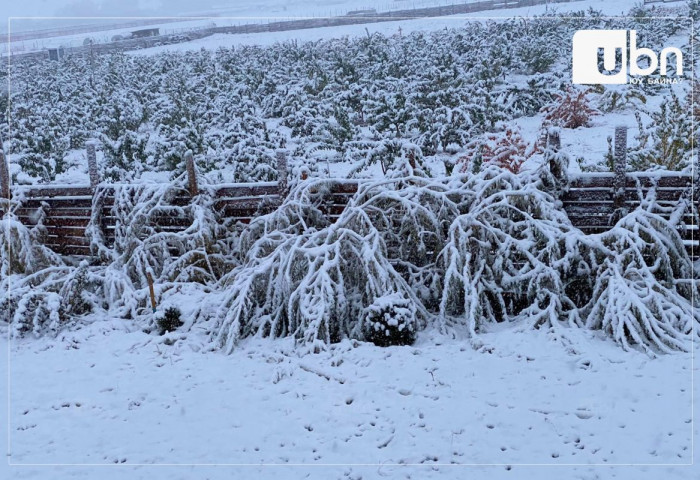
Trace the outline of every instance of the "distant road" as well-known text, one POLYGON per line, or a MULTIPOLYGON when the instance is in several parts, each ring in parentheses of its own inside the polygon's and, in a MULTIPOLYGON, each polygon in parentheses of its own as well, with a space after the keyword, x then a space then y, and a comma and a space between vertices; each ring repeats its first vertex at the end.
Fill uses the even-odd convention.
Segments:
POLYGON ((47 29, 34 30, 7 34, 0 34, 0 43, 14 42, 51 38, 74 35, 85 34, 147 26, 157 24, 161 24, 179 22, 202 19, 214 18, 216 17, 163 17, 162 18, 136 19, 116 23, 94 24, 76 25, 68 27, 59 27, 47 29))

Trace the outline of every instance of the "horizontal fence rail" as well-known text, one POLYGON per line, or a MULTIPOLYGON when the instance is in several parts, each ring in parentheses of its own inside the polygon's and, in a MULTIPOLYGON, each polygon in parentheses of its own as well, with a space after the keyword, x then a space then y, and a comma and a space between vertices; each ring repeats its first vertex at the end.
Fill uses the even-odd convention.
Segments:
MULTIPOLYGON (((608 231, 618 219, 618 204, 628 212, 647 203, 653 203, 657 212, 668 219, 683 200, 690 204, 679 218, 678 230, 692 258, 700 256, 698 228, 698 198, 691 176, 674 172, 670 174, 626 173, 623 188, 615 186, 616 178, 614 173, 585 173, 572 176, 561 198, 565 210, 573 225, 589 235, 608 231)), ((95 187, 67 186, 44 186, 12 187, 12 195, 18 205, 14 211, 19 221, 28 226, 42 225, 44 234, 43 242, 59 254, 90 256, 90 243, 86 235, 86 230, 91 221, 95 209, 99 209, 100 227, 108 244, 114 241, 118 217, 114 210, 115 194, 120 185, 99 185, 95 187)), ((257 216, 275 211, 284 199, 284 190, 275 182, 254 184, 211 185, 200 187, 210 194, 213 200, 211 207, 221 221, 248 223, 257 216)), ((185 208, 194 200, 185 186, 172 192, 168 205, 160 207, 160 211, 151 220, 156 231, 179 232, 192 224, 185 208)), ((335 221, 358 189, 358 180, 329 180, 330 186, 326 201, 321 208, 330 221, 335 221)))

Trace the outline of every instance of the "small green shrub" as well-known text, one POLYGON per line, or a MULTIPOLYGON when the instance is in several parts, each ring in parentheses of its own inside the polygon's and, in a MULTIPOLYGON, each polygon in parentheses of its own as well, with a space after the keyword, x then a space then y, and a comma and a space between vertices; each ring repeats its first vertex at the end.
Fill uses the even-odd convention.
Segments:
POLYGON ((416 308, 413 302, 399 293, 392 293, 377 298, 366 310, 366 323, 367 329, 366 338, 378 346, 409 345, 415 341, 416 321, 416 308))
POLYGON ((181 318, 181 311, 176 307, 169 307, 164 311, 164 315, 156 320, 157 326, 159 330, 159 334, 163 335, 167 332, 171 332, 182 326, 184 324, 181 318))

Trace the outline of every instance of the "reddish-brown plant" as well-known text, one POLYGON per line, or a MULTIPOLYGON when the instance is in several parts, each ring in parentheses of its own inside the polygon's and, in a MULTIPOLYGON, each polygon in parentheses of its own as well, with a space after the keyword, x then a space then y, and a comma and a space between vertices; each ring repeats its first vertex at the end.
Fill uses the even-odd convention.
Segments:
POLYGON ((476 162, 485 165, 494 165, 517 174, 525 161, 538 151, 538 146, 527 143, 523 138, 518 127, 509 125, 502 132, 488 133, 467 145, 467 150, 464 155, 459 158, 457 162, 462 173, 469 171, 476 162))
POLYGON ((591 107, 586 90, 576 90, 569 88, 565 94, 558 95, 553 103, 544 107, 545 119, 549 121, 554 125, 572 129, 590 126, 591 118, 599 113, 595 108, 591 107))

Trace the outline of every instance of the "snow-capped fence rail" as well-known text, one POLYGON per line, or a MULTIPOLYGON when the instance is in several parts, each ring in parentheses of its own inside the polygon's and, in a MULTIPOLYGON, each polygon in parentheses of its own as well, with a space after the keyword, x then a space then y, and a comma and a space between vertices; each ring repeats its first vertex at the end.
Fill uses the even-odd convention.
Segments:
MULTIPOLYGON (((11 194, 18 203, 15 213, 22 223, 29 226, 39 225, 43 229, 42 242, 58 253, 68 255, 91 255, 90 242, 85 233, 95 209, 99 209, 100 226, 107 244, 113 242, 115 229, 119 220, 114 208, 115 192, 121 185, 100 184, 96 189, 86 186, 65 185, 13 187, 11 194)), ((676 219, 682 238, 692 257, 700 256, 697 218, 698 195, 690 175, 674 172, 635 172, 626 174, 622 198, 625 209, 630 211, 639 206, 653 202, 668 219, 677 211, 680 204, 686 199, 696 208, 684 208, 676 219)), ((571 222, 585 233, 600 233, 610 229, 616 221, 615 173, 583 173, 570 178, 569 188, 564 193, 561 200, 571 222)), ((215 185, 201 186, 213 199, 211 207, 220 219, 237 222, 248 223, 256 216, 273 211, 280 205, 283 195, 277 181, 268 183, 215 185)), ((157 231, 174 232, 185 230, 193 221, 182 208, 190 204, 193 199, 189 189, 184 185, 176 188, 170 200, 172 208, 152 217, 157 231)), ((327 198, 321 210, 332 222, 338 217, 358 188, 357 180, 337 180, 331 182, 327 198)))
MULTIPOLYGON (((94 142, 87 142, 90 186, 63 185, 10 187, 6 161, 0 148, 0 190, 4 199, 12 198, 11 209, 21 223, 36 228, 38 240, 59 254, 85 256, 97 255, 93 240, 97 234, 106 247, 114 246, 118 228, 132 228, 124 223, 134 221, 133 214, 124 209, 136 211, 140 206, 137 196, 145 189, 169 191, 153 204, 145 203, 150 212, 137 212, 151 228, 143 235, 182 232, 193 225, 193 212, 189 208, 203 191, 209 201, 197 205, 204 208, 221 223, 230 222, 250 223, 254 217, 277 210, 288 192, 287 154, 283 149, 277 152, 278 182, 243 184, 198 185, 196 169, 191 152, 185 154, 187 179, 172 185, 135 186, 100 183, 96 163, 94 142)), ((677 227, 690 256, 694 258, 700 257, 698 229, 698 202, 700 198, 691 175, 679 172, 626 172, 626 129, 618 126, 615 136, 615 167, 613 172, 579 174, 568 179, 568 185, 558 193, 571 223, 586 234, 602 233, 613 227, 621 217, 640 206, 652 209, 677 227)), ((326 182, 326 191, 318 210, 334 223, 358 190, 358 180, 336 179, 326 182)), ((0 215, 4 215, 7 201, 0 204, 0 215)), ((559 143, 557 134, 551 140, 557 150, 559 143)), ((306 174, 302 172, 300 180, 306 182, 306 174)), ((133 234, 125 230, 121 236, 133 234)))
MULTIPOLYGON (((563 197, 564 208, 573 224, 586 233, 597 233, 609 229, 614 221, 616 208, 616 197, 614 187, 615 173, 586 173, 571 177, 569 188, 563 197)), ((641 172, 636 172, 625 175, 624 191, 621 196, 624 208, 632 210, 644 202, 654 201, 659 207, 672 209, 677 206, 687 191, 693 188, 692 176, 672 172, 664 175, 641 172)), ((692 231, 698 228, 691 209, 687 209, 684 214, 687 232, 682 236, 686 237, 692 231)), ((699 236, 695 233, 696 243, 699 236)), ((695 202, 697 209, 697 198, 695 202)))

